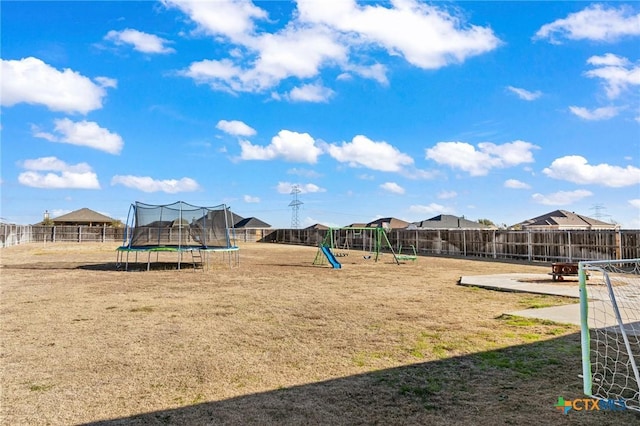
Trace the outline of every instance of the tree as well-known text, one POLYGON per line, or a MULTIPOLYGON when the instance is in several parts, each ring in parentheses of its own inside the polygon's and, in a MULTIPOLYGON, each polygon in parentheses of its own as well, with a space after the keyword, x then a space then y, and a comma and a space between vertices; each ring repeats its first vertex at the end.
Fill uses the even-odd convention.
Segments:
POLYGON ((486 226, 496 227, 495 223, 488 219, 478 219, 477 222, 486 226))

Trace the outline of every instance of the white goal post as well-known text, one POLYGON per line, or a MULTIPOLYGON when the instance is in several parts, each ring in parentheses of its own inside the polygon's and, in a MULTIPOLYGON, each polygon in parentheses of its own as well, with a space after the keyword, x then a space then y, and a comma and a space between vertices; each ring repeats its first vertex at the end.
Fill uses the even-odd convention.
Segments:
POLYGON ((584 393, 589 396, 603 400, 621 402, 628 409, 640 411, 640 258, 626 260, 588 261, 579 262, 581 326, 582 360, 584 393))

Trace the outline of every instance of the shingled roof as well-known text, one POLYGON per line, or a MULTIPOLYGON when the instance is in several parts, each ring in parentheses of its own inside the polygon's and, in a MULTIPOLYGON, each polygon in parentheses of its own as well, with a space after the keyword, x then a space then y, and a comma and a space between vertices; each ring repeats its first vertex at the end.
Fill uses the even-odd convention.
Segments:
POLYGON ((543 227, 559 229, 613 229, 617 228, 617 225, 605 222, 585 216, 564 210, 557 210, 528 220, 527 220, 519 224, 524 228, 539 227, 543 227))
POLYGON ((239 229, 254 229, 271 228, 271 225, 259 219, 254 217, 245 218, 234 224, 234 228, 239 229))
POLYGON ((403 229, 407 227, 410 223, 396 218, 390 217, 385 218, 381 218, 368 223, 365 227, 382 227, 387 226, 391 229, 403 229))
POLYGON ((303 229, 312 230, 328 230, 329 228, 329 227, 323 224, 318 223, 314 224, 303 229))
POLYGON ((114 222, 114 219, 99 213, 87 208, 83 208, 78 210, 68 213, 52 219, 53 223, 57 225, 69 224, 86 225, 97 225, 110 224, 114 222))
POLYGON ((417 228, 424 229, 443 229, 466 228, 488 228, 486 225, 460 217, 452 215, 439 215, 429 219, 413 223, 417 228))

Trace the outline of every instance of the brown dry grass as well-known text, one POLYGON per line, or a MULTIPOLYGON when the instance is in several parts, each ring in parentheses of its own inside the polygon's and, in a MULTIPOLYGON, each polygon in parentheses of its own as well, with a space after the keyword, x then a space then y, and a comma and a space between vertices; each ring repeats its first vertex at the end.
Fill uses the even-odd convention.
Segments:
POLYGON ((503 316, 504 312, 570 302, 561 298, 489 291, 455 285, 460 276, 515 272, 548 273, 548 266, 428 257, 397 266, 385 254, 379 263, 355 261, 360 256, 345 257, 342 271, 312 265, 316 248, 270 244, 247 244, 240 247, 241 267, 230 269, 216 256, 209 271, 179 270, 154 270, 147 272, 116 272, 114 245, 36 244, 2 249, 1 288, 1 420, 8 425, 101 423, 108 424, 624 424, 640 420, 634 413, 560 413, 552 406, 560 395, 566 399, 581 398, 579 338, 576 327, 503 316))

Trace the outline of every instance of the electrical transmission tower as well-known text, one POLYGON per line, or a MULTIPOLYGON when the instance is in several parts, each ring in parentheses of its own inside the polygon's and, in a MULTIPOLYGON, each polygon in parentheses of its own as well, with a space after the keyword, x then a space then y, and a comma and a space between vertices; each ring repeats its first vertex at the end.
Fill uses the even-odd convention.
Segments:
POLYGON ((298 185, 293 185, 291 191, 292 197, 293 195, 293 200, 288 204, 292 208, 291 229, 298 229, 300 225, 299 218, 299 208, 303 203, 298 198, 298 194, 302 192, 298 185))
POLYGON ((605 217, 609 217, 611 215, 605 214, 604 215, 603 210, 607 210, 605 206, 601 204, 597 204, 592 207, 591 206, 591 210, 594 210, 594 216, 597 220, 601 220, 605 217))

